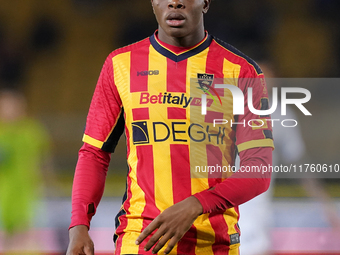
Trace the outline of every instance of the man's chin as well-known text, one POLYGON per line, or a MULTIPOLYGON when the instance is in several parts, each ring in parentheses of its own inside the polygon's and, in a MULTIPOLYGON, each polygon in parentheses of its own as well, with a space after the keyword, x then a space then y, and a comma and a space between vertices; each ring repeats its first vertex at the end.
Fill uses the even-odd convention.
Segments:
POLYGON ((168 30, 168 35, 172 37, 180 38, 185 36, 186 34, 187 36, 186 29, 182 27, 170 27, 168 30))

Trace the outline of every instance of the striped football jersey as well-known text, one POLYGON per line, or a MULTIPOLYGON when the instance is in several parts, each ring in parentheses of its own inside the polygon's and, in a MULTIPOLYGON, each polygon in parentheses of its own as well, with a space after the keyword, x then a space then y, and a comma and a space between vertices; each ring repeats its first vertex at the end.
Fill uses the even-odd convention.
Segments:
MULTIPOLYGON (((116 231, 115 236, 116 254, 146 254, 141 246, 135 245, 135 241, 143 229, 158 215, 168 207, 194 194, 210 188, 231 175, 230 166, 234 166, 235 154, 244 150, 257 147, 273 147, 273 143, 270 123, 265 120, 270 117, 255 115, 249 110, 247 96, 249 86, 253 89, 252 103, 256 109, 268 109, 268 96, 262 72, 255 62, 231 46, 207 34, 203 41, 195 46, 178 53, 166 46, 157 39, 157 32, 150 37, 134 44, 113 51, 104 63, 90 107, 83 141, 107 152, 113 152, 120 136, 125 131, 127 147, 127 161, 129 169, 127 177, 127 188, 121 209, 116 218, 116 231), (233 98, 230 90, 214 87, 220 83, 232 85, 240 89, 244 95, 244 115, 233 115, 233 98), (206 95, 207 113, 202 115, 202 94, 206 95), (216 126, 216 120, 224 123, 216 126), (212 167, 215 171, 206 171, 212 167), (229 167, 229 171, 222 171, 229 167)), ((175 247, 170 254, 238 254, 239 238, 240 231, 237 224, 239 215, 237 206, 221 212, 200 215, 190 229, 175 247)))

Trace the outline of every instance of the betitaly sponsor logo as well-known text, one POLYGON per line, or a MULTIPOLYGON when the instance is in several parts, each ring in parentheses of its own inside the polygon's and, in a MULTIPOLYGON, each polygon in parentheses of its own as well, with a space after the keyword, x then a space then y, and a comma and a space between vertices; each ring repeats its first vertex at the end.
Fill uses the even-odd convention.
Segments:
MULTIPOLYGON (((182 108, 186 108, 190 105, 195 106, 201 106, 201 98, 197 97, 189 97, 184 93, 178 94, 177 92, 176 94, 167 92, 161 92, 158 94, 151 94, 147 92, 142 92, 140 95, 140 99, 139 103, 142 105, 149 104, 164 104, 178 106, 182 106, 182 108)), ((207 99, 204 104, 208 107, 210 107, 213 102, 213 99, 207 99)))

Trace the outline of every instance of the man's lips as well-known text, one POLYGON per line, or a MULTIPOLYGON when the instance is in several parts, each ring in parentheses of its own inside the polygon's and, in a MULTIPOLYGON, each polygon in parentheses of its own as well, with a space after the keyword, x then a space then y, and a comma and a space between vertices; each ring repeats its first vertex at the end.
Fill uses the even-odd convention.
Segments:
POLYGON ((177 27, 181 26, 185 22, 185 18, 182 14, 178 13, 171 13, 167 16, 166 21, 166 22, 169 26, 173 27, 177 27))

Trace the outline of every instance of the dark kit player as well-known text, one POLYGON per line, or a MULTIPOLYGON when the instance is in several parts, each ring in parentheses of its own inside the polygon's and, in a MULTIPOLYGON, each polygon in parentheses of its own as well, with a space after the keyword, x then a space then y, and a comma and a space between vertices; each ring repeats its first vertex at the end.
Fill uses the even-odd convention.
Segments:
POLYGON ((152 6, 159 25, 158 30, 149 38, 112 52, 105 61, 92 99, 83 140, 84 144, 80 150, 74 180, 72 196, 72 220, 69 231, 70 239, 67 255, 94 254, 94 246, 88 234, 89 225, 103 193, 106 174, 110 159, 120 136, 125 131, 127 146, 127 160, 128 164, 127 187, 121 210, 116 217, 115 254, 230 254, 239 254, 239 247, 238 206, 265 191, 270 183, 270 176, 255 176, 246 179, 239 171, 230 178, 218 173, 199 178, 192 175, 195 159, 206 165, 233 166, 236 148, 240 154, 241 166, 257 166, 271 164, 273 143, 270 125, 258 126, 237 124, 213 129, 212 120, 214 116, 246 124, 249 120, 270 118, 252 114, 245 104, 245 115, 234 116, 231 98, 225 95, 227 90, 214 88, 214 79, 229 79, 245 93, 248 87, 253 87, 253 104, 256 109, 264 109, 268 98, 262 72, 254 62, 231 46, 216 39, 204 31, 203 16, 208 10, 211 0, 153 0, 152 6), (201 107, 194 93, 209 93, 218 100, 208 107, 207 115, 200 114, 201 107), (204 92, 192 84, 194 79, 204 88, 204 92), (255 82, 241 82, 240 78, 249 78, 255 82))

